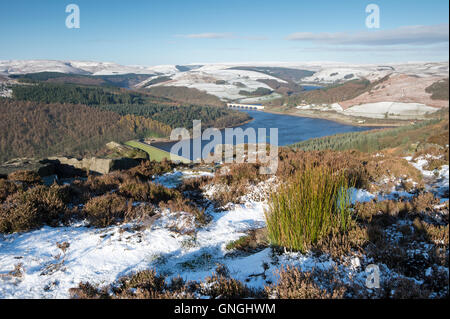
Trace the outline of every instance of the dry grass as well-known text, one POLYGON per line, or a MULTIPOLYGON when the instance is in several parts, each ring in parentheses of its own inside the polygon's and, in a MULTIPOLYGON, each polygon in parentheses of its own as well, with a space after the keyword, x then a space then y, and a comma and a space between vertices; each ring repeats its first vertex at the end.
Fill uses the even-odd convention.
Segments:
POLYGON ((87 181, 85 182, 83 186, 86 187, 92 196, 98 196, 119 188, 119 186, 130 178, 127 173, 118 172, 114 172, 109 174, 98 176, 89 176, 87 181))
POLYGON ((160 207, 164 209, 168 209, 174 212, 183 212, 188 213, 195 217, 195 219, 198 225, 205 225, 208 221, 205 211, 200 209, 194 204, 188 200, 180 197, 176 197, 175 199, 160 203, 160 207))
POLYGON ((24 232, 38 228, 44 225, 58 226, 61 222, 65 220, 67 211, 66 210, 64 195, 60 187, 56 186, 52 187, 37 186, 24 192, 19 192, 9 197, 6 203, 0 207, 0 233, 24 232))
POLYGON ((17 192, 20 188, 17 184, 11 181, 4 179, 0 179, 0 202, 3 202, 8 196, 13 194, 17 192))
POLYGON ((109 194, 93 198, 84 206, 83 211, 87 219, 91 225, 98 227, 106 227, 112 225, 121 220, 123 220, 128 209, 127 200, 123 197, 116 194, 109 194))
MULTIPOLYGON (((385 179, 393 179, 401 177, 405 181, 409 179, 420 184, 422 177, 419 171, 412 166, 404 159, 387 153, 380 157, 376 157, 371 154, 354 151, 308 151, 294 150, 286 148, 281 148, 279 156, 279 166, 277 174, 280 180, 287 180, 298 172, 304 172, 308 167, 315 166, 327 167, 336 172, 344 171, 349 181, 354 181, 355 187, 368 189, 369 191, 390 190, 394 184, 388 182, 386 185, 385 179)), ((408 190, 412 188, 412 184, 406 185, 408 190)))
POLYGON ((227 250, 234 250, 242 252, 254 252, 268 246, 267 229, 265 228, 260 228, 262 229, 250 230, 247 235, 242 237, 235 241, 233 241, 227 244, 226 247, 227 250))
POLYGON ((256 184, 267 179, 270 176, 258 173, 261 165, 258 163, 235 163, 224 166, 221 171, 217 172, 209 182, 219 187, 217 187, 212 199, 215 203, 217 207, 221 207, 229 203, 241 203, 240 198, 248 192, 248 186, 256 184))
POLYGON ((317 271, 307 272, 303 272, 297 268, 288 266, 288 267, 281 269, 278 274, 279 278, 277 283, 271 286, 266 286, 266 292, 269 296, 281 299, 343 299, 347 289, 342 283, 335 279, 332 273, 321 272, 317 271), (317 282, 317 278, 321 278, 324 283, 317 282))
POLYGON ((129 170, 128 173, 133 177, 137 177, 143 180, 152 180, 154 175, 161 175, 173 171, 174 168, 178 166, 178 165, 171 162, 164 158, 161 162, 151 161, 147 161, 143 162, 138 166, 129 170))
POLYGON ((311 250, 318 255, 326 254, 334 260, 341 260, 350 255, 356 253, 363 254, 364 249, 369 242, 369 235, 367 227, 365 227, 358 225, 354 225, 346 232, 338 232, 334 231, 327 236, 320 239, 317 243, 312 246, 311 250))
POLYGON ((213 299, 240 299, 253 297, 257 294, 241 282, 235 279, 226 276, 220 275, 216 273, 211 276, 206 278, 201 293, 206 296, 208 296, 213 299))
POLYGON ((120 185, 119 190, 120 194, 135 201, 139 201, 150 202, 156 204, 162 202, 180 198, 182 197, 181 193, 176 190, 167 188, 161 185, 150 182, 141 182, 137 180, 128 180, 120 185))
POLYGON ((181 299, 194 298, 195 294, 207 296, 214 299, 232 299, 262 296, 247 287, 239 281, 230 278, 222 271, 214 274, 210 277, 206 278, 204 282, 186 282, 180 278, 173 278, 169 283, 164 275, 159 275, 153 270, 144 270, 131 275, 120 278, 117 282, 109 286, 101 287, 96 286, 89 283, 80 283, 77 288, 70 289, 71 298, 82 299, 181 299))
POLYGON ((33 185, 42 184, 42 180, 40 176, 35 172, 33 171, 23 170, 19 170, 9 174, 8 177, 9 180, 17 182, 21 182, 27 185, 33 185))
POLYGON ((373 201, 364 203, 356 203, 355 208, 356 215, 359 219, 369 223, 371 223, 375 218, 377 222, 386 226, 396 222, 397 218, 408 218, 413 219, 417 216, 426 216, 435 211, 434 207, 440 203, 439 199, 435 197, 432 193, 420 193, 409 200, 386 200, 377 202, 373 201))

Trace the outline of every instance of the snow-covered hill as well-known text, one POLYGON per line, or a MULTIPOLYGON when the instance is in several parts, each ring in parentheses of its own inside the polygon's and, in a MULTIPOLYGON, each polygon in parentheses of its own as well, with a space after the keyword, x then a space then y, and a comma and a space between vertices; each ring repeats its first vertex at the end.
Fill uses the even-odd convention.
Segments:
MULTIPOLYGON (((72 61, 39 60, 7 60, 5 61, 0 61, 0 74, 4 74, 8 75, 15 74, 22 74, 44 72, 55 72, 75 74, 100 75, 128 74, 132 73, 139 74, 154 74, 161 68, 155 67, 154 68, 141 66, 125 66, 109 62, 94 62, 72 61)), ((162 70, 166 70, 169 68, 165 68, 162 70)))
POLYGON ((405 75, 426 78, 444 78, 449 76, 449 62, 431 63, 423 62, 396 64, 353 64, 337 62, 303 62, 296 63, 268 62, 224 63, 203 64, 199 63, 181 66, 173 65, 145 66, 125 66, 109 62, 58 61, 48 60, 30 60, 26 61, 14 60, 0 61, 0 74, 6 75, 42 72, 57 72, 77 74, 97 75, 148 74, 149 78, 137 84, 135 88, 147 88, 153 86, 181 86, 195 88, 216 96, 224 100, 245 100, 253 96, 244 95, 243 91, 252 92, 260 88, 271 89, 267 81, 282 84, 287 84, 284 72, 303 70, 315 72, 314 74, 300 79, 301 83, 333 84, 363 78, 373 81, 380 79, 388 75, 405 75), (264 71, 268 68, 276 69, 280 72, 264 71))

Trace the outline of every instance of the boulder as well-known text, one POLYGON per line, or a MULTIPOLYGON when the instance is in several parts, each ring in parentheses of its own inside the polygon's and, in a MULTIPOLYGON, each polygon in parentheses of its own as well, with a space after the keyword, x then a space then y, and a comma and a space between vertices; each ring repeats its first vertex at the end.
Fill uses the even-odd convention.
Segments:
POLYGON ((32 171, 38 173, 41 178, 48 177, 57 176, 61 178, 68 178, 76 176, 84 176, 89 172, 99 174, 107 174, 115 170, 124 170, 132 168, 140 164, 141 160, 129 158, 118 158, 112 159, 91 157, 79 159, 75 158, 58 156, 45 159, 21 158, 11 160, 0 165, 0 177, 5 177, 9 174, 15 171, 22 170, 32 171))
POLYGON ((124 169, 128 169, 139 165, 140 161, 128 158, 111 159, 95 158, 97 157, 79 159, 75 158, 65 157, 53 157, 48 159, 51 161, 56 161, 61 166, 68 166, 73 168, 79 170, 86 172, 91 172, 99 174, 107 174, 114 170, 124 169))
POLYGON ((57 168, 54 163, 49 162, 45 160, 41 160, 33 158, 16 158, 18 159, 13 159, 4 163, 0 165, 0 175, 7 175, 12 172, 19 170, 27 170, 36 172, 42 177, 53 175, 57 173, 57 168))

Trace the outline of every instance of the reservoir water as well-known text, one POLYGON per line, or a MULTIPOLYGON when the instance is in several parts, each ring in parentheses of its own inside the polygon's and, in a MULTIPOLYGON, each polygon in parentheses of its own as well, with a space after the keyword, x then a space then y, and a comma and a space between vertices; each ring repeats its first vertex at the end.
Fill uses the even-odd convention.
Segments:
MULTIPOLYGON (((248 128, 254 128, 258 133, 258 128, 266 128, 267 134, 266 139, 269 143, 270 128, 278 128, 278 146, 285 146, 309 139, 342 133, 364 131, 372 128, 347 125, 327 120, 312 118, 307 118, 287 115, 275 114, 258 111, 245 110, 254 120, 239 127, 244 130, 248 128)), ((170 152, 172 147, 176 142, 162 142, 151 144, 154 146, 170 152)), ((202 148, 211 141, 208 140, 202 142, 202 148)), ((222 134, 222 141, 214 144, 225 143, 224 134, 222 134)), ((191 152, 192 150, 192 140, 188 140, 181 143, 191 143, 191 152)), ((191 153, 190 159, 193 158, 191 153)), ((233 144, 237 142, 235 140, 233 144)))

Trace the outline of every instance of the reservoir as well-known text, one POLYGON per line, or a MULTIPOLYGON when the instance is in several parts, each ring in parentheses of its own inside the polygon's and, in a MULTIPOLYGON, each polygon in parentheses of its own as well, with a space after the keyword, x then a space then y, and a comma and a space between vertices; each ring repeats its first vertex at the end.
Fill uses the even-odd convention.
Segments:
MULTIPOLYGON (((279 114, 268 113, 260 111, 242 110, 250 115, 254 120, 239 127, 245 130, 249 128, 254 128, 258 133, 258 128, 266 128, 267 135, 266 139, 269 143, 270 128, 278 128, 278 146, 284 146, 289 145, 313 138, 321 137, 343 133, 363 131, 369 130, 372 128, 347 125, 327 120, 312 118, 307 118, 295 116, 279 114)), ((164 150, 170 152, 172 147, 176 142, 163 142, 151 144, 154 146, 164 150)), ((202 141, 202 147, 211 141, 202 141)), ((192 143, 193 140, 187 140, 182 143, 192 143)), ((224 133, 222 135, 222 143, 225 143, 224 133)), ((190 159, 192 160, 192 154, 190 159)))

